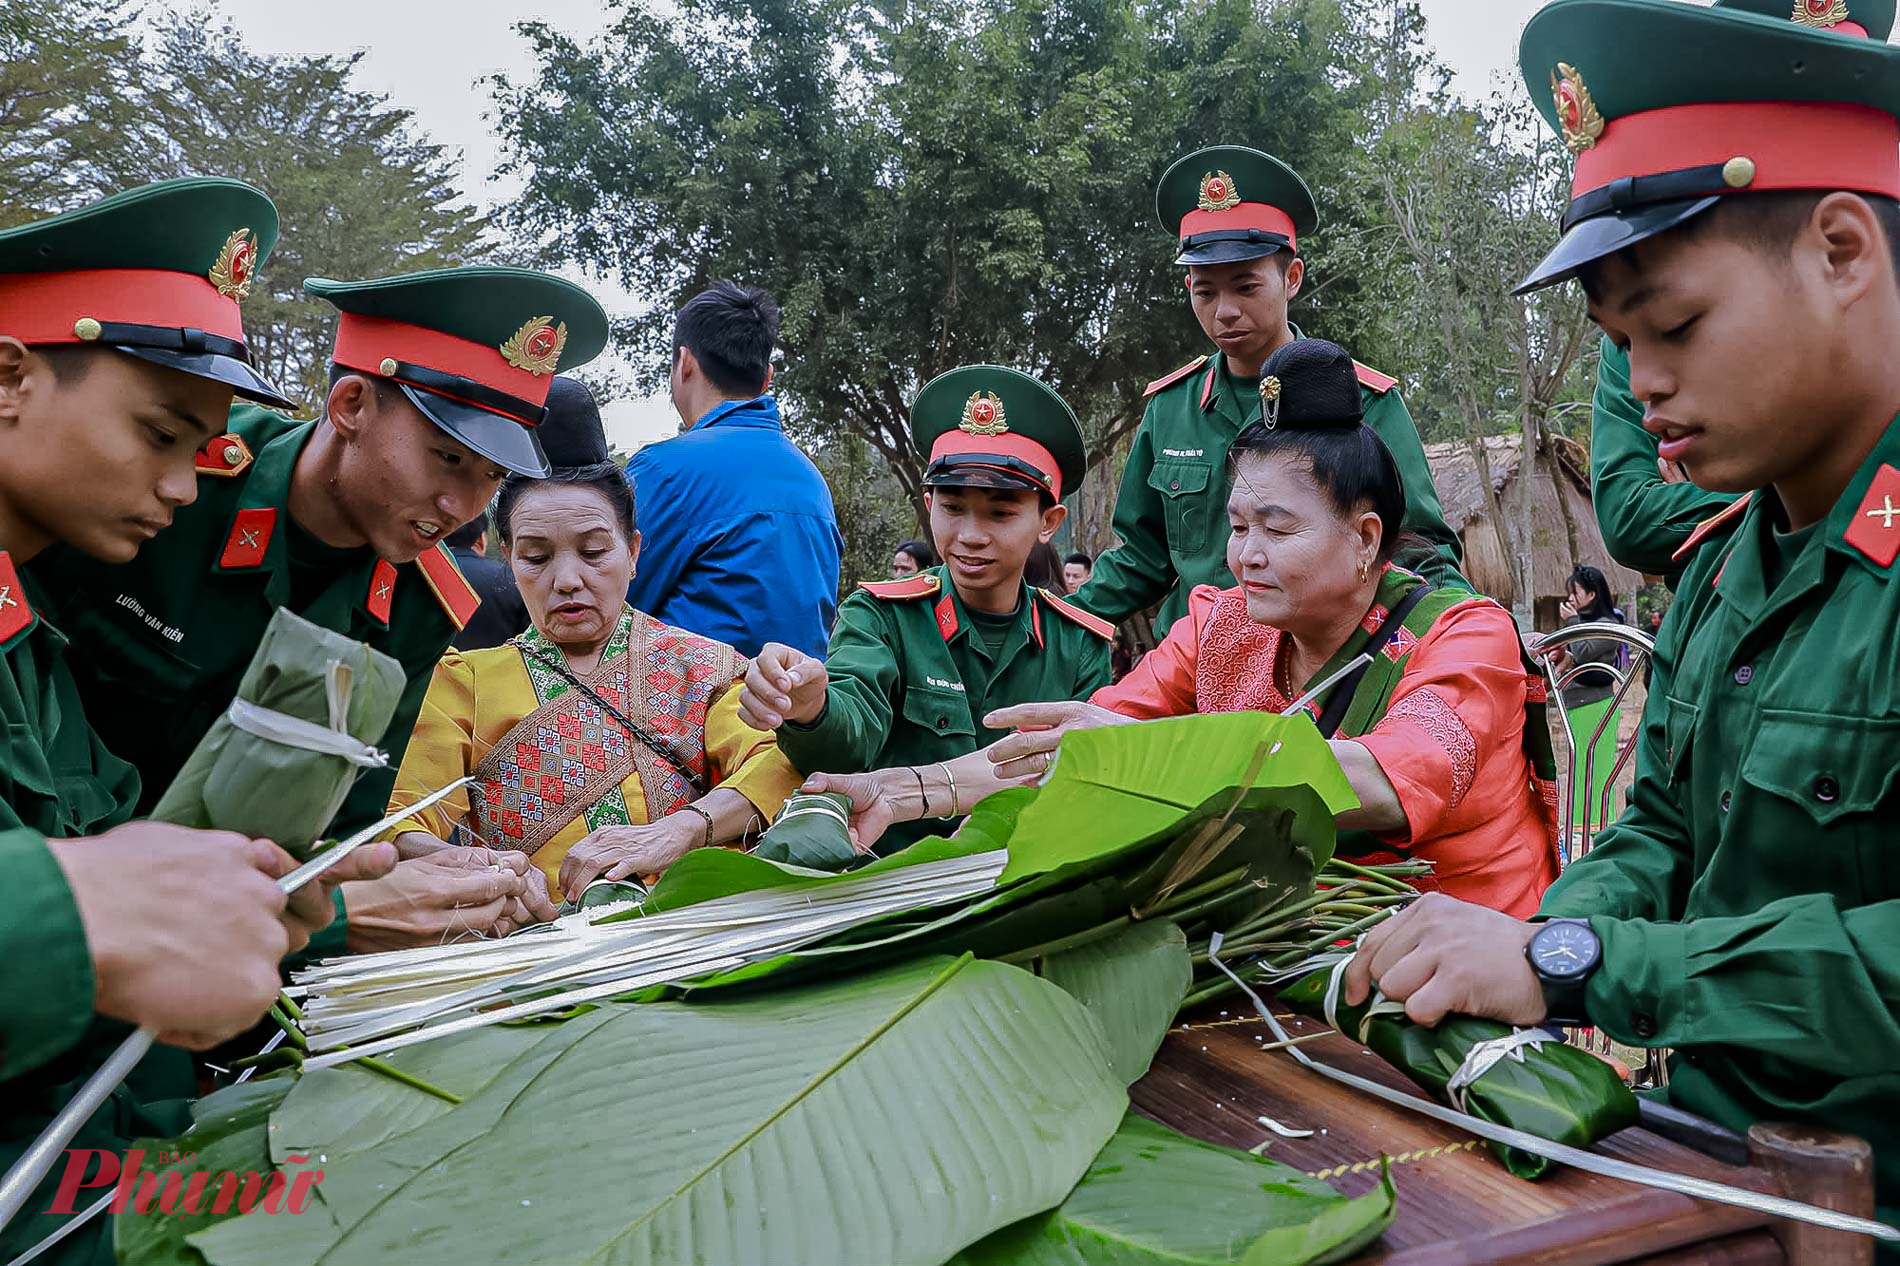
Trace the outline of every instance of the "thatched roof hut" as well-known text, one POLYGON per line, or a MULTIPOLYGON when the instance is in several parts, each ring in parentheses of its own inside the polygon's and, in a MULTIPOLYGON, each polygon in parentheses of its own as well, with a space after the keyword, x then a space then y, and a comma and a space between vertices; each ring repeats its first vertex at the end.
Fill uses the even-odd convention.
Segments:
MULTIPOLYGON (((1534 612, 1537 629, 1548 630, 1559 624, 1558 604, 1565 595, 1567 578, 1577 564, 1587 564, 1603 569, 1614 594, 1627 595, 1643 584, 1641 575, 1611 560, 1600 534, 1592 504, 1587 455, 1574 441, 1552 437, 1559 478, 1553 478, 1549 463, 1539 464, 1531 494, 1534 612)), ((1425 451, 1448 526, 1458 533, 1463 541, 1465 574, 1479 590, 1510 606, 1516 601, 1515 589, 1503 539, 1490 520, 1475 460, 1467 442, 1426 444, 1425 451)), ((1499 500, 1508 510, 1522 464, 1521 436, 1489 436, 1485 441, 1486 459, 1499 500)))

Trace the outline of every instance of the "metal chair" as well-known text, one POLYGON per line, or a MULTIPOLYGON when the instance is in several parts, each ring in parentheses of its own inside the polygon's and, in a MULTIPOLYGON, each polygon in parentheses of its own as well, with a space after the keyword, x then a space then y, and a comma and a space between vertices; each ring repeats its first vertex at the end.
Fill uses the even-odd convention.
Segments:
MULTIPOLYGON (((1538 640, 1528 651, 1543 672, 1550 687, 1550 701, 1562 721, 1562 733, 1569 752, 1567 789, 1595 784, 1596 746, 1606 727, 1616 724, 1631 685, 1641 676, 1654 651, 1654 639, 1626 623, 1592 622, 1562 628, 1538 640), (1562 690, 1587 671, 1608 674, 1616 685, 1612 703, 1589 736, 1580 756, 1562 690), (1552 663, 1553 653, 1580 641, 1606 639, 1626 644, 1634 651, 1626 668, 1600 663, 1574 664, 1560 675, 1552 663)), ((1634 753, 1640 731, 1639 725, 1628 742, 1619 745, 1600 800, 1571 793, 1561 797, 1560 863, 1565 866, 1590 850, 1596 834, 1608 823, 1615 782, 1634 753), (1575 804, 1582 799, 1583 822, 1575 822, 1575 804)), ((1650 1049, 1638 1079, 1644 1084, 1661 1087, 1667 1084, 1666 1050, 1650 1049)), ((1608 1055, 1611 1042, 1599 1030, 1578 1035, 1587 1047, 1608 1055)))

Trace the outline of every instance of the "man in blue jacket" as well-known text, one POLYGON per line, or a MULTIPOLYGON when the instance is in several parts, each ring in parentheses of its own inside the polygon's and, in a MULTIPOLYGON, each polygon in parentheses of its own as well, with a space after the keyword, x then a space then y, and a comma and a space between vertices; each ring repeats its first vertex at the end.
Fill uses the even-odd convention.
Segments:
POLYGON ((781 642, 818 657, 825 654, 839 590, 842 544, 830 491, 815 465, 786 436, 769 386, 780 311, 765 291, 721 281, 688 302, 675 319, 670 394, 685 427, 681 435, 640 449, 626 466, 639 508, 642 546, 628 598, 634 607, 664 622, 728 643, 749 657, 768 642, 781 642))

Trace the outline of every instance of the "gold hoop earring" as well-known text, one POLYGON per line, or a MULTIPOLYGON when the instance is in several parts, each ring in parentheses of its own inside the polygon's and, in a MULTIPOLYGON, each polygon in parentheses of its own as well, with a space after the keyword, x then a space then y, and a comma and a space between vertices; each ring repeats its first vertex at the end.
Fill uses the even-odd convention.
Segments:
POLYGON ((1370 565, 1369 561, 1362 559, 1359 565, 1358 573, 1360 583, 1364 584, 1369 577, 1370 565))

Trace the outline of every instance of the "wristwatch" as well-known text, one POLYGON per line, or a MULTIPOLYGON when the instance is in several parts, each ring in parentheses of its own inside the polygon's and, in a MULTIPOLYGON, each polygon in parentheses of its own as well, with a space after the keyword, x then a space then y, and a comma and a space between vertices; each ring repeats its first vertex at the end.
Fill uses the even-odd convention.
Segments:
POLYGON ((1526 947, 1526 956, 1539 981, 1547 1007, 1546 1023, 1567 1026, 1587 1025, 1586 989, 1589 978, 1601 962, 1601 942, 1586 919, 1556 918, 1544 922, 1526 947))

